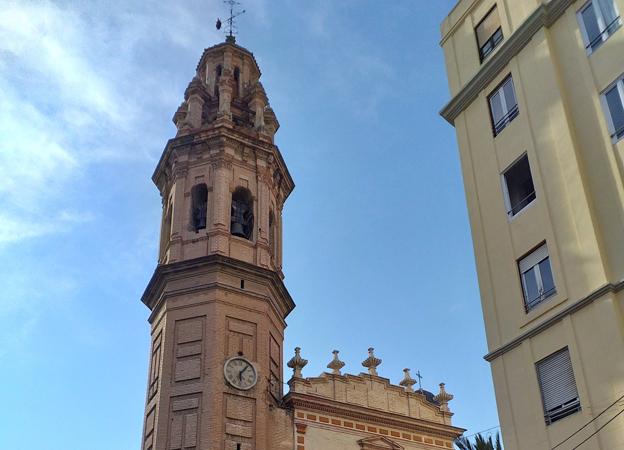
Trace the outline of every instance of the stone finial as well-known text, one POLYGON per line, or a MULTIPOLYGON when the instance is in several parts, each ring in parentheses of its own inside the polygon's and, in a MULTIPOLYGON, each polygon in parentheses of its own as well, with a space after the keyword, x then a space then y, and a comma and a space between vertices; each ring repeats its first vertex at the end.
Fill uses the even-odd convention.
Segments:
POLYGON ((454 397, 452 394, 448 393, 445 389, 445 383, 440 383, 439 388, 440 386, 440 390, 439 392, 434 398, 434 400, 440 404, 443 411, 450 411, 448 407, 448 402, 452 400, 454 397))
POLYGON ((406 369, 403 369, 404 374, 404 378, 403 379, 399 384, 404 387, 406 392, 410 392, 408 393, 414 392, 413 385, 417 383, 417 381, 411 377, 409 368, 404 368, 406 369))
POLYGON ((340 369, 345 366, 345 363, 338 358, 339 351, 335 349, 332 353, 334 354, 333 359, 327 366, 327 368, 332 369, 332 373, 336 375, 341 375, 340 369))
POLYGON ((362 362, 362 366, 368 369, 370 375, 378 376, 376 368, 382 363, 381 359, 375 357, 374 352, 374 348, 371 347, 367 350, 369 355, 367 359, 362 362))
POLYGON ((302 369, 307 365, 308 361, 300 356, 300 351, 301 351, 300 347, 295 347, 295 356, 288 361, 287 366, 293 370, 293 378, 302 378, 302 369))

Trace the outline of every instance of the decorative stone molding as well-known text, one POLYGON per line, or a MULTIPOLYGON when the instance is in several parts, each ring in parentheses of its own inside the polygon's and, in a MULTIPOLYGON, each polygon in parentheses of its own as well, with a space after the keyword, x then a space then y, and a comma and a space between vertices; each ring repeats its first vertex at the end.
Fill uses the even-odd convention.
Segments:
POLYGON ((440 389, 439 393, 433 399, 439 403, 440 403, 440 408, 445 411, 450 411, 448 407, 448 402, 452 400, 454 397, 452 394, 448 393, 445 389, 445 383, 440 383, 439 387, 440 389))
POLYGON ((369 438, 365 438, 358 441, 357 440, 358 444, 362 450, 403 450, 404 447, 389 439, 384 437, 371 437, 369 438))
POLYGON ((379 365, 381 365, 382 361, 381 359, 375 357, 374 352, 374 348, 368 348, 368 358, 362 362, 362 366, 368 369, 369 374, 374 376, 378 376, 377 370, 376 370, 379 365))
MULTIPOLYGON (((304 420, 310 425, 314 423, 323 423, 319 418, 323 415, 338 418, 341 426, 347 429, 371 433, 377 433, 383 428, 388 431, 387 436, 395 436, 390 430, 400 433, 416 433, 434 438, 453 440, 462 434, 465 430, 451 425, 448 418, 451 413, 441 413, 444 417, 433 419, 427 419, 381 410, 377 408, 370 408, 354 404, 347 404, 331 398, 321 398, 315 395, 291 391, 284 399, 285 406, 295 408, 297 420, 304 420)), ((412 439, 416 442, 424 442, 416 439, 412 439)), ((332 420, 332 425, 339 425, 332 420)), ((439 410, 438 406, 434 407, 439 410)))
POLYGON ((569 6, 573 4, 576 0, 551 0, 547 3, 542 4, 521 24, 515 32, 501 44, 500 49, 492 55, 482 66, 475 76, 467 83, 461 89, 445 107, 439 113, 453 126, 455 120, 480 94, 524 47, 528 44, 535 34, 545 27, 549 28, 560 18, 569 6))
POLYGON ((295 347, 295 356, 288 361, 287 366, 293 370, 293 378, 302 378, 302 369, 307 365, 308 361, 300 356, 301 347, 295 347))
POLYGON ((331 353, 333 353, 333 358, 331 362, 326 367, 332 370, 332 374, 337 375, 341 375, 341 371, 340 371, 345 365, 345 363, 338 358, 339 350, 335 350, 331 353))
POLYGON ((409 368, 404 368, 406 369, 403 369, 404 374, 404 378, 403 379, 399 384, 405 388, 406 392, 410 393, 414 392, 413 385, 417 383, 417 381, 411 377, 409 368))
POLYGON ((591 305, 594 301, 610 293, 617 293, 624 290, 624 280, 614 283, 608 283, 595 290, 585 297, 572 304, 549 318, 538 324, 534 327, 506 344, 501 346, 484 356, 485 361, 490 362, 522 344, 522 342, 535 336, 559 322, 569 315, 571 315, 587 306, 591 305))

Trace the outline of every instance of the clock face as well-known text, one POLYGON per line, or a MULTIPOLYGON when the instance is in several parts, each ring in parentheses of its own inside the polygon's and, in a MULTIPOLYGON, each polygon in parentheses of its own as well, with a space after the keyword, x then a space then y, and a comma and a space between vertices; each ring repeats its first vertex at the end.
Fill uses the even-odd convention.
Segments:
POLYGON ((225 362, 224 373, 226 379, 229 384, 238 389, 245 390, 251 389, 257 383, 257 374, 256 370, 251 363, 242 357, 234 357, 225 362))

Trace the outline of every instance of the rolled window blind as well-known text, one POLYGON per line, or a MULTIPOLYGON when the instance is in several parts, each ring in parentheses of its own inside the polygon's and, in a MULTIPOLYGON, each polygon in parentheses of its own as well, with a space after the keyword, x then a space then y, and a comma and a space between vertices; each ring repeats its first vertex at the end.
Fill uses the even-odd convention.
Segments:
POLYGON ((537 372, 544 405, 544 409, 547 416, 575 403, 578 399, 578 394, 571 361, 568 349, 566 348, 537 363, 537 372))
POLYGON ((488 40, 497 30, 500 26, 500 19, 496 7, 494 7, 488 14, 477 26, 476 31, 479 47, 483 47, 488 40))

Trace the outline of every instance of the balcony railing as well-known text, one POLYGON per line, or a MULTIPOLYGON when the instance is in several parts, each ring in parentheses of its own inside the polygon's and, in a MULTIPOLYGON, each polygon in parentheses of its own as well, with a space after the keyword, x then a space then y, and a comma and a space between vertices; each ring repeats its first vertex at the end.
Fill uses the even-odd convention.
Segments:
POLYGON ((512 205, 511 206, 511 210, 507 212, 509 216, 512 217, 514 216, 532 202, 536 197, 535 191, 533 191, 519 201, 512 205))
POLYGON ((598 33, 598 35, 593 38, 586 47, 586 49, 591 49, 592 51, 598 48, 615 30, 619 28, 621 24, 621 20, 619 16, 604 28, 605 29, 598 33))
POLYGON ((532 299, 525 299, 525 310, 527 313, 538 305, 543 302, 548 298, 556 293, 556 286, 546 291, 541 290, 538 295, 538 296, 532 299))
POLYGON ((624 125, 623 125, 611 135, 612 138, 614 142, 620 140, 618 139, 624 138, 624 125))
POLYGON ((574 413, 581 410, 581 406, 579 398, 575 398, 561 405, 546 412, 545 417, 546 423, 550 424, 565 417, 574 413))
POLYGON ((519 113, 519 109, 517 103, 499 120, 494 124, 493 128, 494 136, 497 136, 511 121, 517 117, 519 113))

